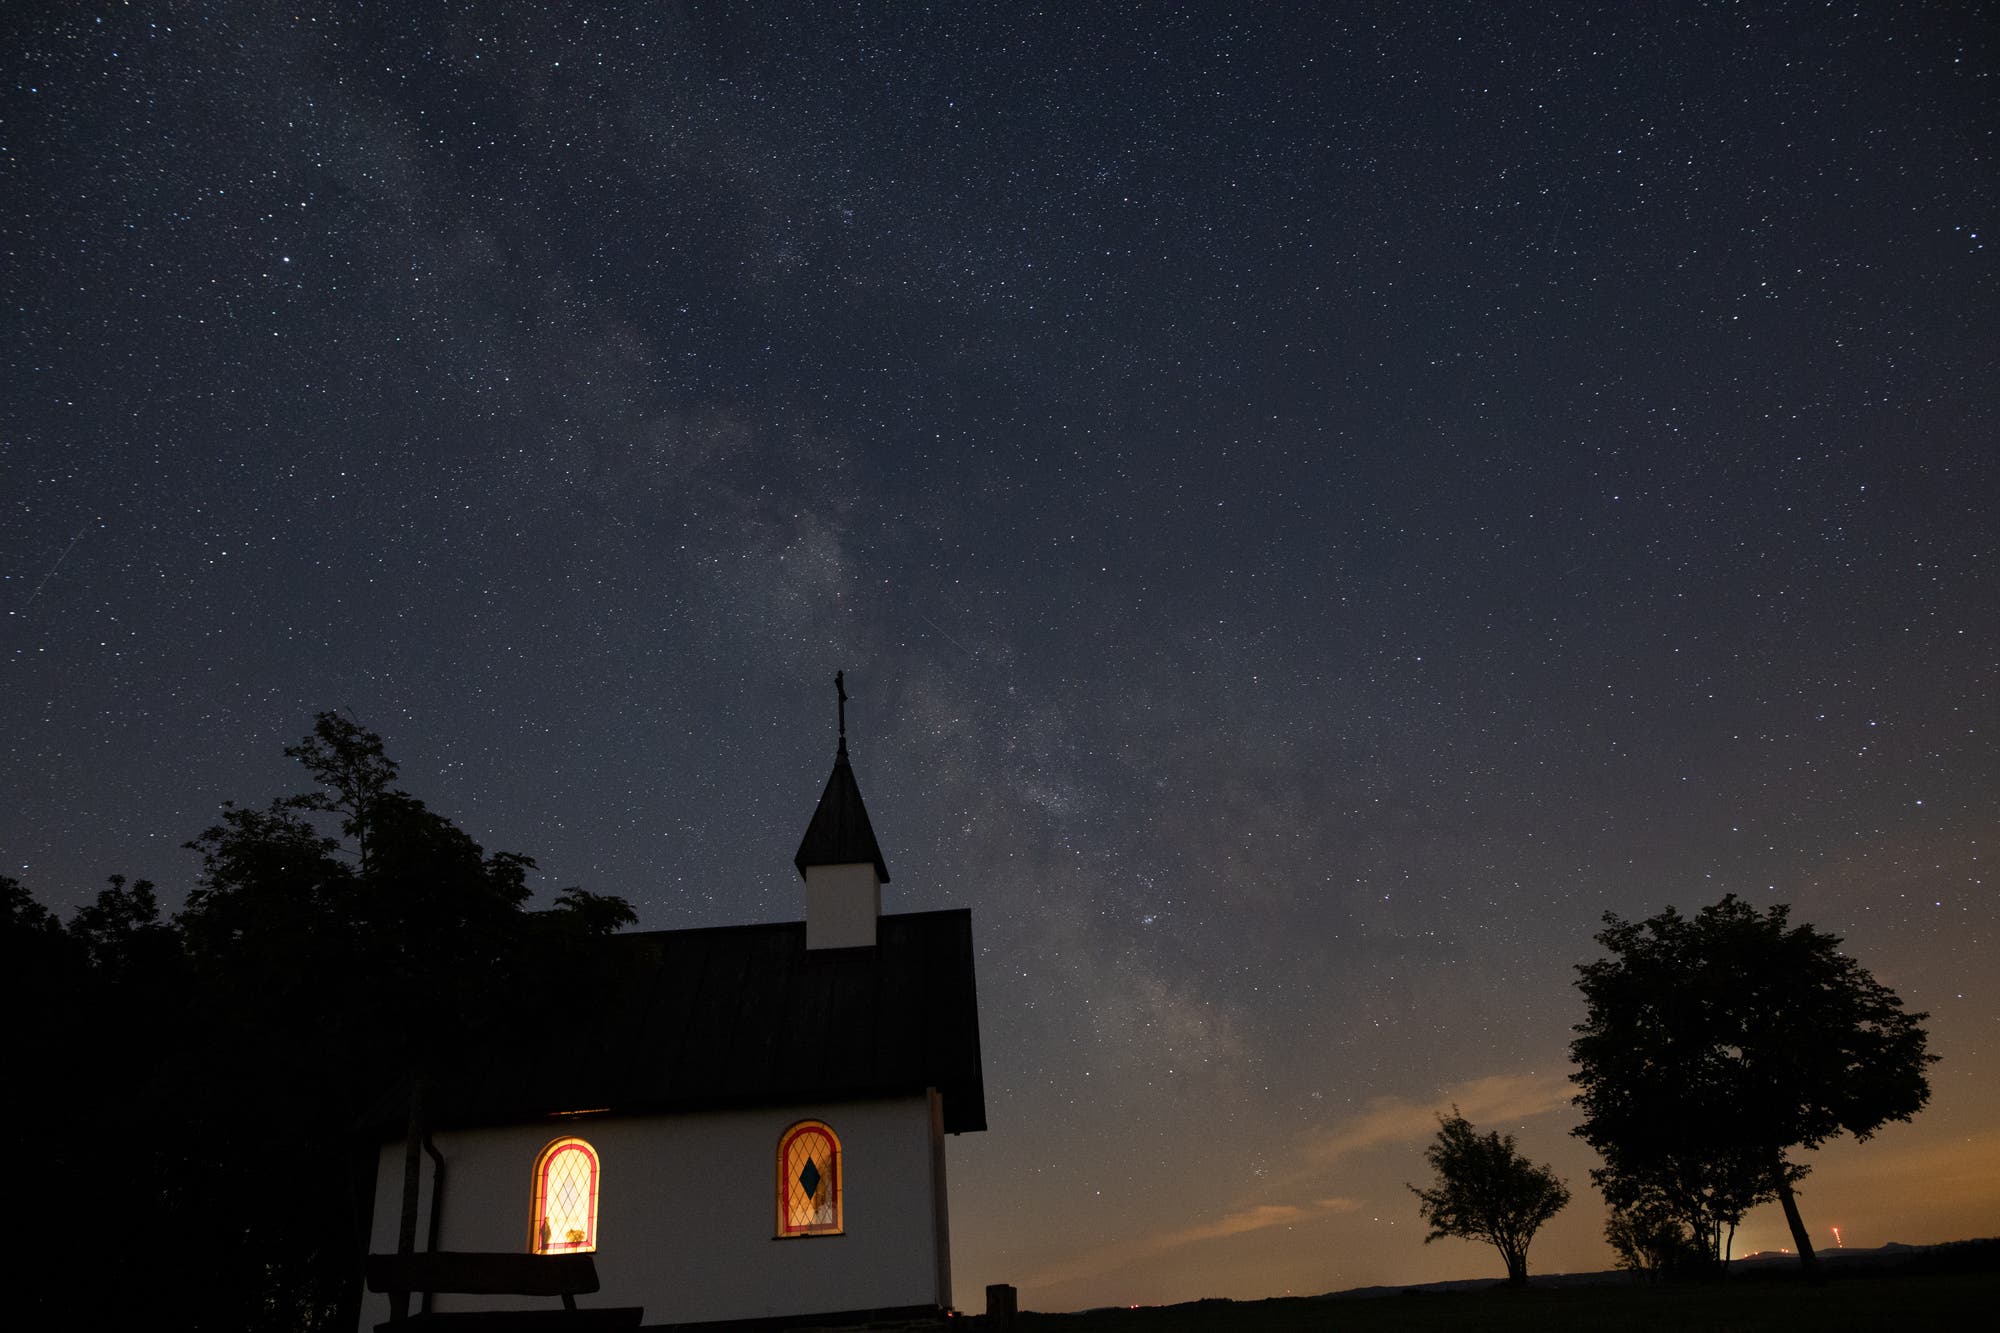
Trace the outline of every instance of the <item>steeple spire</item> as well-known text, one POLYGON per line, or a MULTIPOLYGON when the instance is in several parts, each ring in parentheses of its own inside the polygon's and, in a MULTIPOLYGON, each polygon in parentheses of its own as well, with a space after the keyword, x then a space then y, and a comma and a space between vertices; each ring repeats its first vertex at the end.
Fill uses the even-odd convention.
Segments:
POLYGON ((866 811, 850 764, 845 725, 845 706, 848 700, 843 670, 836 673, 838 747, 834 766, 795 857, 795 865, 803 877, 812 866, 872 864, 878 883, 887 883, 890 877, 866 811))
POLYGON ((846 740, 845 705, 848 699, 842 670, 835 675, 839 737, 835 763, 794 859, 805 884, 806 909, 806 946, 808 950, 871 947, 876 943, 876 926, 881 912, 881 886, 890 878, 851 767, 846 740))

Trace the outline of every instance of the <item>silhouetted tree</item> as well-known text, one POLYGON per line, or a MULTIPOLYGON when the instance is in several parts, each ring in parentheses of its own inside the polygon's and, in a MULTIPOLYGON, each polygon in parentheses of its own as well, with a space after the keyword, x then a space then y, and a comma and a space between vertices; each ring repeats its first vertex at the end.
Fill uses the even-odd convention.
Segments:
MULTIPOLYGON (((82 953, 65 933, 58 918, 36 900, 18 880, 0 874, 0 995, 10 1002, 9 1014, 30 1013, 56 996, 67 992, 83 962, 82 953)), ((46 1030, 30 1024, 22 1036, 33 1037, 46 1030)))
POLYGON ((87 1102, 81 1118, 72 1109, 79 1034, 85 1030, 82 1013, 87 965, 82 947, 65 932, 59 919, 12 877, 0 876, 0 1003, 8 1017, 0 1036, 9 1094, 0 1098, 0 1124, 4 1124, 9 1188, 17 1232, 57 1242, 0 1246, 0 1280, 10 1294, 10 1312, 30 1326, 58 1327, 54 1306, 40 1293, 46 1288, 66 1289, 79 1277, 71 1254, 62 1247, 84 1216, 69 1189, 77 1159, 76 1130, 90 1131, 87 1102))
POLYGON ((1720 1223, 1733 1224, 1752 1203, 1774 1196, 1781 1202, 1806 1271, 1818 1274, 1810 1239, 1798 1211, 1793 1186, 1809 1169, 1785 1157, 1792 1148, 1814 1148, 1844 1130, 1864 1140, 1890 1121, 1907 1120, 1929 1100, 1924 1013, 1905 1013, 1898 997, 1839 949, 1839 938, 1804 925, 1791 927, 1783 904, 1761 912, 1731 895, 1688 919, 1671 908, 1638 924, 1608 914, 1598 940, 1611 956, 1578 968, 1588 1014, 1572 1046, 1585 1122, 1574 1132, 1599 1150, 1607 1165, 1596 1176, 1616 1205, 1656 1196, 1712 1246, 1720 1223))
POLYGON ((410 1157, 421 1135, 424 1088, 478 1048, 488 1034, 539 1022, 527 998, 542 957, 568 939, 607 934, 636 920, 626 901, 571 888, 546 913, 524 913, 531 858, 508 852, 487 853, 471 837, 394 784, 399 773, 378 736, 338 713, 321 713, 310 736, 286 750, 315 781, 314 789, 256 810, 228 806, 222 820, 188 845, 204 858, 201 879, 180 919, 204 985, 212 1052, 258 1051, 253 1062, 224 1057, 206 1077, 261 1109, 242 1161, 302 1161, 314 1177, 258 1225, 270 1247, 257 1261, 281 1289, 291 1322, 335 1321, 357 1289, 362 1168, 351 1153, 354 1126, 398 1083, 408 1088, 410 1157), (337 819, 338 837, 323 831, 319 821, 337 819))
POLYGON ((173 1201, 175 1141, 163 1132, 176 1052, 185 1045, 186 971, 178 937, 160 918, 152 885, 117 876, 64 927, 14 880, 5 882, 0 974, 7 1011, 5 1062, 12 1096, 5 1098, 13 1215, 22 1243, 5 1247, 7 1288, 31 1325, 81 1323, 76 1311, 123 1302, 136 1309, 135 1291, 160 1291, 173 1201), (119 1255, 115 1283, 102 1270, 103 1254, 119 1255))
POLYGON ((1628 1207, 1613 1207, 1606 1221, 1605 1237, 1617 1256, 1619 1267, 1637 1272, 1649 1282, 1709 1269, 1713 1259, 1707 1247, 1691 1233, 1683 1220, 1656 1196, 1628 1207))
POLYGON ((151 885, 118 878, 63 928, 13 880, 0 880, 0 985, 43 991, 10 1011, 50 1013, 50 1023, 8 1035, 11 1075, 42 1096, 37 1152, 16 1155, 17 1198, 33 1198, 32 1245, 8 1248, 33 1258, 44 1279, 10 1286, 49 1325, 92 1322, 161 1328, 352 1329, 377 1148, 356 1133, 396 1090, 473 1058, 488 1033, 537 1031, 533 979, 582 955, 591 940, 636 920, 624 900, 567 888, 548 911, 526 911, 528 857, 490 852, 394 783, 397 771, 378 738, 347 718, 322 713, 306 740, 287 750, 313 778, 312 790, 256 808, 225 805, 220 821, 187 845, 201 855, 201 877, 178 917, 162 923, 151 885), (56 1273, 75 1255, 84 1266, 62 1279, 56 1273))
MULTIPOLYGON (((1760 1148, 1722 1141, 1701 1143, 1698 1151, 1683 1145, 1640 1153, 1614 1143, 1599 1149, 1606 1164, 1590 1173, 1612 1209, 1647 1214, 1663 1212, 1677 1219, 1704 1260, 1698 1265, 1684 1256, 1672 1275, 1692 1275, 1697 1269, 1727 1266, 1736 1229, 1751 1208, 1778 1197, 1766 1154, 1760 1148)), ((1804 1172, 1798 1167, 1790 1167, 1794 1181, 1804 1172)))
POLYGON ((1518 1151, 1514 1136, 1491 1132, 1481 1137, 1454 1106, 1451 1117, 1440 1116, 1440 1130, 1423 1156, 1436 1175, 1436 1182, 1429 1190, 1408 1186, 1420 1199, 1420 1216, 1432 1227, 1424 1242, 1450 1237, 1488 1241, 1501 1252, 1510 1285, 1523 1285, 1527 1280, 1527 1250, 1536 1230, 1569 1203, 1570 1191, 1549 1167, 1532 1164, 1518 1151))

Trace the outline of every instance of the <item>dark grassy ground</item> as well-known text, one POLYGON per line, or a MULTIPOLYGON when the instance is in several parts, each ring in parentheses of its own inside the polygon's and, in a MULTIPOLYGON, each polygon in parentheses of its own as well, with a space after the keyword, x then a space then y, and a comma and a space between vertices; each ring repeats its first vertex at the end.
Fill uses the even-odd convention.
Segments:
POLYGON ((1994 1327, 2000 1307, 2000 1272, 1864 1276, 1841 1280, 1816 1288, 1795 1281, 1735 1280, 1649 1287, 1620 1285, 1414 1294, 1364 1298, 1276 1299, 1258 1302, 1203 1301, 1184 1305, 1068 1314, 1020 1313, 1015 1333, 1290 1333, 1322 1330, 1355 1333, 1395 1330, 1417 1333, 1546 1333, 1565 1330, 1609 1330, 1613 1333, 1649 1333, 1653 1330, 1701 1330, 1705 1333, 1857 1333, 1876 1330, 1976 1329, 1994 1327))

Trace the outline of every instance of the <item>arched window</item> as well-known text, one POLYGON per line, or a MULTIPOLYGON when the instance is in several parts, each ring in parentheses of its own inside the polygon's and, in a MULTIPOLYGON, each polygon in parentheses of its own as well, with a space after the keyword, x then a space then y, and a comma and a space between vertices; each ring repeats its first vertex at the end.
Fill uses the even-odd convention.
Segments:
POLYGON ((542 1152, 535 1165, 530 1240, 531 1252, 553 1254, 595 1251, 597 1247, 596 1231, 600 1167, 597 1153, 587 1142, 571 1136, 552 1141, 542 1152))
POLYGON ((827 1124, 813 1119, 793 1125, 781 1137, 777 1157, 777 1234, 781 1237, 839 1233, 843 1230, 843 1200, 841 1152, 838 1138, 827 1124))

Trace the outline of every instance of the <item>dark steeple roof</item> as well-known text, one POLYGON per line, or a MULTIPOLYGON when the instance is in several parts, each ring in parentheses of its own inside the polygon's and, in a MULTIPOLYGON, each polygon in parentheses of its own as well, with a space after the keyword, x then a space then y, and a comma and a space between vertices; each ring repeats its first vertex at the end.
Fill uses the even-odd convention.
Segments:
POLYGON ((872 862, 880 883, 890 882, 885 861, 865 809, 849 759, 843 735, 835 764, 794 859, 802 877, 809 866, 872 862))
POLYGON ((846 695, 843 670, 836 673, 835 681, 838 701, 839 740, 835 765, 794 859, 802 878, 809 866, 873 862, 879 883, 889 883, 890 877, 880 848, 875 837, 849 761, 845 725, 846 695))

